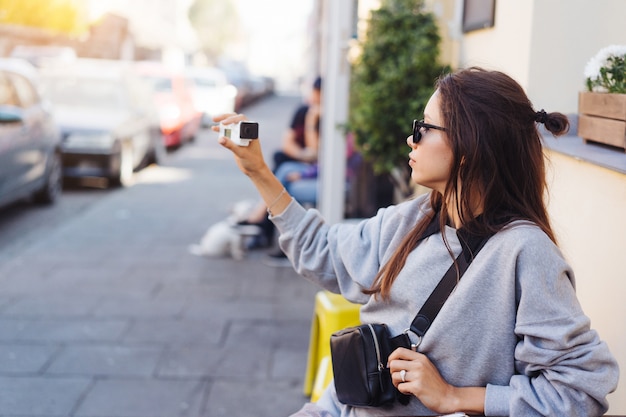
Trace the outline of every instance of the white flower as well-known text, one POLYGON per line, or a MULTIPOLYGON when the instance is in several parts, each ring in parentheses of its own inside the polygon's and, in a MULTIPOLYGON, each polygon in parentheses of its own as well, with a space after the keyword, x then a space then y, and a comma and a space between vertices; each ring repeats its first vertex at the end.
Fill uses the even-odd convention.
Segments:
POLYGON ((594 57, 589 60, 585 67, 584 72, 585 79, 590 83, 594 85, 594 89, 600 91, 605 90, 601 85, 597 85, 600 81, 600 74, 601 68, 609 66, 608 59, 612 57, 626 57, 626 45, 611 45, 601 49, 594 57))

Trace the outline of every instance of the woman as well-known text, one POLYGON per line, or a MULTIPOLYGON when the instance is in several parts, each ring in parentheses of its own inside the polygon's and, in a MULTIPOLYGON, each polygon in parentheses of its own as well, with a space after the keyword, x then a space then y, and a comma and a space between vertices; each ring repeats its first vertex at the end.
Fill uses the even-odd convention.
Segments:
MULTIPOLYGON (((461 228, 478 235, 494 234, 478 254, 422 340, 417 352, 400 348, 390 355, 388 364, 394 386, 411 397, 410 403, 378 408, 356 408, 339 403, 332 383, 317 404, 307 404, 296 416, 424 416, 460 412, 490 416, 599 416, 609 408, 605 396, 616 388, 618 376, 617 363, 584 314, 575 295, 573 272, 559 251, 543 200, 546 187, 543 156, 537 122, 557 136, 569 128, 565 115, 534 110, 520 85, 503 73, 471 67, 442 77, 425 109, 423 122, 414 122, 413 135, 407 138, 412 181, 432 189, 432 193, 379 211, 377 215, 356 225, 325 225, 317 210, 305 210, 291 199, 263 161, 258 141, 243 149, 220 138, 220 143, 232 151, 241 170, 249 176, 260 192, 281 235, 280 244, 299 274, 331 291, 338 292, 351 301, 361 304, 362 323, 386 323, 393 335, 402 333, 462 248, 455 230, 461 228), (440 213, 440 233, 418 240, 437 211, 440 213)), ((245 119, 242 114, 218 117, 227 123, 245 119)))

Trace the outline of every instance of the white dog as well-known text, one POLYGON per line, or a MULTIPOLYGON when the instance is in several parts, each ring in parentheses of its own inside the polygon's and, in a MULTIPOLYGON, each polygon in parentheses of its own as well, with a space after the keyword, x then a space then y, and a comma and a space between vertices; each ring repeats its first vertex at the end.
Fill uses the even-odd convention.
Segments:
POLYGON ((256 203, 250 200, 245 200, 234 204, 231 211, 231 215, 224 220, 211 225, 198 244, 193 244, 189 246, 190 253, 198 256, 217 257, 231 257, 236 260, 242 260, 245 256, 245 238, 249 236, 254 236, 261 232, 260 228, 256 226, 243 226, 237 225, 238 222, 246 219, 256 203))

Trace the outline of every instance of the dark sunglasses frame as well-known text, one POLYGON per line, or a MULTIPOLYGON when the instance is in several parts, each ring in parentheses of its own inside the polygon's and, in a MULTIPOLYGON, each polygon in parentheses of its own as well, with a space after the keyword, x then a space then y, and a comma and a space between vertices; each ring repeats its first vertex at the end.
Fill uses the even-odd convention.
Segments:
POLYGON ((421 141, 422 135, 421 130, 422 128, 429 129, 434 129, 444 131, 446 131, 446 128, 430 124, 424 123, 423 119, 421 120, 413 120, 412 131, 412 138, 413 144, 417 144, 421 141))

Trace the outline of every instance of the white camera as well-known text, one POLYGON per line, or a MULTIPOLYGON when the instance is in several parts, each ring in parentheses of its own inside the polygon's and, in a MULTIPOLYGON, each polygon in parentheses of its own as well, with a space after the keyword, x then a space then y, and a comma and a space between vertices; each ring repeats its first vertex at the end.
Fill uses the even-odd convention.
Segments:
POLYGON ((256 122, 243 121, 241 122, 230 124, 224 124, 220 123, 220 131, 218 135, 228 137, 231 141, 240 146, 248 146, 250 141, 258 138, 258 123, 256 122))

